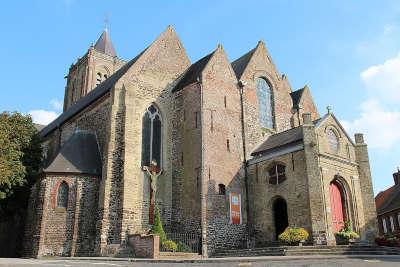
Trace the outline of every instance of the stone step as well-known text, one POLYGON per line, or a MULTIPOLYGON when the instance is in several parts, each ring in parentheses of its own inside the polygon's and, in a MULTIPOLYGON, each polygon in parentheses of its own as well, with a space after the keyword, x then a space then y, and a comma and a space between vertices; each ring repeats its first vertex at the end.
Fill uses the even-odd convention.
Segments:
POLYGON ((238 257, 253 256, 278 256, 289 255, 293 256, 298 255, 363 255, 400 255, 400 249, 391 247, 383 247, 372 245, 352 245, 348 246, 323 246, 281 247, 268 247, 245 249, 219 250, 215 253, 213 257, 230 257, 234 256, 238 257))

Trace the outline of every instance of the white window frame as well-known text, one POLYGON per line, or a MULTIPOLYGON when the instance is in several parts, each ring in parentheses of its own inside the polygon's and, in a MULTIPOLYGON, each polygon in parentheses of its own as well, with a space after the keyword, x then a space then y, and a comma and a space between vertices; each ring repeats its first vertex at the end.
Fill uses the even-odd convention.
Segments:
POLYGON ((386 233, 388 232, 387 229, 386 219, 384 217, 382 220, 383 230, 383 232, 386 233))
POLYGON ((394 232, 395 228, 394 225, 394 221, 393 216, 390 216, 390 220, 391 232, 394 232))

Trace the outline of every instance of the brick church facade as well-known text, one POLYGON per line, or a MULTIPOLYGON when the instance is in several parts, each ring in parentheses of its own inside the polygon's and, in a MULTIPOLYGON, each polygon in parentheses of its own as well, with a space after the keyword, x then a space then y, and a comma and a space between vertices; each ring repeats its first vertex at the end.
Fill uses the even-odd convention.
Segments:
POLYGON ((61 255, 72 256, 113 255, 126 246, 127 235, 146 232, 151 228, 153 210, 152 195, 156 193, 155 198, 166 232, 198 234, 201 238, 201 252, 208 257, 218 249, 242 246, 246 243, 257 246, 271 245, 287 226, 305 227, 310 233, 309 243, 335 245, 334 233, 342 228, 344 221, 349 220, 364 241, 372 240, 376 233, 376 215, 367 148, 361 134, 356 134, 354 143, 330 110, 322 118, 318 112, 308 87, 293 91, 286 76, 278 72, 263 42, 237 60, 230 62, 222 46, 218 45, 214 51, 192 64, 174 30, 169 26, 156 40, 130 61, 119 60, 106 29, 93 47, 68 70, 63 113, 41 131, 46 165, 32 190, 25 239, 25 254, 30 256, 61 255), (154 191, 152 181, 146 169, 151 165, 158 176, 154 191))

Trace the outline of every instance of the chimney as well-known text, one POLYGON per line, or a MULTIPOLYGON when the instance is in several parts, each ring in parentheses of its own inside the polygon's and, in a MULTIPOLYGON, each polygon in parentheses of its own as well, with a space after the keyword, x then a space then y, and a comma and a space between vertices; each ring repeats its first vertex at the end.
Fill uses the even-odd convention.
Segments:
POLYGON ((400 181, 400 169, 398 168, 397 172, 393 173, 393 177, 395 185, 398 185, 400 181))

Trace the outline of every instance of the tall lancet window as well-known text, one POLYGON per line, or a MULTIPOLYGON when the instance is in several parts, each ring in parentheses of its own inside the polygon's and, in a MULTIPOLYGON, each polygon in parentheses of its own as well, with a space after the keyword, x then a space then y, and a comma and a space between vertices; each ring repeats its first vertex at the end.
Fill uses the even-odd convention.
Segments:
POLYGON ((257 95, 259 106, 259 116, 260 124, 262 128, 274 128, 273 109, 272 91, 270 86, 266 80, 262 78, 257 78, 256 83, 257 95))
POLYGON ((154 160, 156 161, 159 168, 161 168, 162 164, 161 160, 162 130, 162 120, 161 115, 158 109, 152 104, 146 111, 143 117, 142 126, 142 166, 150 166, 151 161, 154 160))

